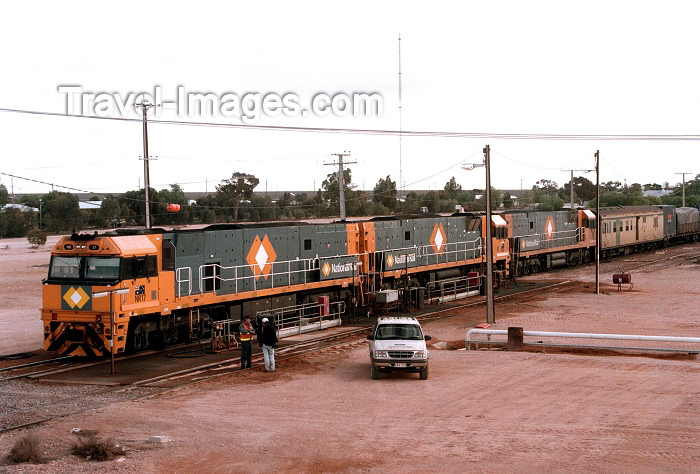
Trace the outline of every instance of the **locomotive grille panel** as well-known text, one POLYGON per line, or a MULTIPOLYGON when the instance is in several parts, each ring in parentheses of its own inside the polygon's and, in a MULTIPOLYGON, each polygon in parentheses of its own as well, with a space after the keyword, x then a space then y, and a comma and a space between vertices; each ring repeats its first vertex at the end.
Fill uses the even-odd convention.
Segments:
POLYGON ((408 359, 413 358, 414 354, 414 351, 388 351, 388 354, 390 358, 401 359, 408 359))

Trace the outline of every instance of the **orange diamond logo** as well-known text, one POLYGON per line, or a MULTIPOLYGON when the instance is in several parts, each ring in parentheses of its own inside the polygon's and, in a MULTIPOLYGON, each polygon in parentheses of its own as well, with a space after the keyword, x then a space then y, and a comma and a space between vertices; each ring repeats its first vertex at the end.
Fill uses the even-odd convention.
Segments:
POLYGON ((447 237, 442 223, 436 223, 433 230, 430 240, 432 246, 435 253, 440 253, 444 251, 447 241, 447 237))
POLYGON ((394 258, 392 254, 389 254, 386 260, 387 264, 388 267, 392 267, 394 263, 394 258))
POLYGON ((545 225, 545 233, 547 237, 547 240, 551 240, 554 236, 555 228, 554 222, 552 217, 551 216, 547 218, 545 225))
POLYGON ((331 271, 331 267, 329 263, 327 262, 326 261, 322 267, 322 271, 324 275, 324 277, 325 275, 327 278, 331 271))
POLYGON ((69 307, 73 309, 77 308, 80 309, 89 301, 89 297, 86 293, 81 287, 76 288, 72 287, 64 294, 63 298, 69 306, 69 307))
POLYGON ((264 235, 262 241, 257 235, 247 255, 246 261, 248 262, 257 280, 262 275, 266 280, 268 277, 272 270, 272 265, 276 258, 276 253, 267 235, 264 235))

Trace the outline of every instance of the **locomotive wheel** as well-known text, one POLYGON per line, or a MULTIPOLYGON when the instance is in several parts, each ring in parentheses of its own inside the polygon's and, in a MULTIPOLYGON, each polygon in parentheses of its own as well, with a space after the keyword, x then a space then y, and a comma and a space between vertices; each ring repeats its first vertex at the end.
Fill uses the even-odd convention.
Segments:
POLYGON ((539 273, 541 270, 541 265, 539 260, 535 260, 532 264, 532 273, 539 273))
POLYGON ((572 267, 579 265, 581 258, 580 259, 580 254, 577 252, 572 252, 569 257, 569 266, 572 267))

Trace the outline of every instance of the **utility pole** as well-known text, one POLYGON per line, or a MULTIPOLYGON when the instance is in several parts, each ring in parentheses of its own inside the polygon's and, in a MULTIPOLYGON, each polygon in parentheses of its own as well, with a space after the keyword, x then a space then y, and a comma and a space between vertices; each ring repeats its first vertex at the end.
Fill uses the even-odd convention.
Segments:
POLYGON ((344 175, 343 168, 344 164, 353 164, 357 163, 356 161, 348 162, 344 162, 344 157, 350 157, 350 152, 346 151, 342 153, 333 153, 332 155, 338 157, 338 162, 326 163, 326 165, 338 165, 337 179, 339 188, 340 221, 346 221, 345 201, 344 188, 345 188, 344 175))
POLYGON ((490 180, 490 146, 486 145, 483 149, 484 157, 483 163, 477 164, 473 163, 465 164, 461 168, 469 171, 477 167, 485 167, 486 175, 486 187, 485 191, 486 209, 485 235, 486 267, 486 286, 487 324, 495 323, 493 276, 493 260, 492 237, 491 226, 492 224, 490 180))
POLYGON ((140 108, 142 113, 143 131, 143 144, 144 152, 143 156, 144 164, 144 177, 145 199, 145 229, 151 229, 150 209, 150 204, 149 189, 150 185, 149 168, 148 136, 147 127, 147 115, 148 109, 156 106, 144 99, 134 107, 140 108))
POLYGON ((487 323, 491 324, 495 323, 494 300, 493 275, 493 260, 492 237, 491 228, 492 224, 490 180, 490 146, 487 144, 483 150, 484 156, 484 162, 486 174, 486 188, 485 192, 486 202, 486 255, 487 263, 486 267, 487 273, 486 289, 487 301, 487 323))
POLYGON ((689 172, 677 172, 676 175, 682 175, 682 207, 685 207, 685 175, 688 174, 693 174, 689 172))
POLYGON ((600 190, 599 167, 599 150, 597 150, 594 156, 595 158, 596 184, 596 244, 595 251, 596 273, 596 288, 595 293, 600 295, 600 258, 601 232, 602 220, 600 214, 600 190))
POLYGON ((577 172, 583 172, 587 173, 593 170, 577 169, 564 169, 561 171, 570 171, 571 173, 570 188, 570 197, 571 209, 573 210, 575 205, 574 200, 574 185, 573 181, 574 175, 572 174, 576 171, 577 172))
POLYGON ((401 197, 405 197, 405 192, 403 179, 402 156, 402 80, 401 57, 401 36, 399 32, 398 43, 398 79, 399 121, 399 191, 401 197))

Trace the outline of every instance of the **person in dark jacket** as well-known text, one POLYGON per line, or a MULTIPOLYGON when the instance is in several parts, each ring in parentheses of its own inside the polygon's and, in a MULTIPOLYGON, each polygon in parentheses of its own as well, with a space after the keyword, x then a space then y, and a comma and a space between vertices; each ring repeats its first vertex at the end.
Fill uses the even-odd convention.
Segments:
POLYGON ((265 371, 268 372, 275 371, 274 349, 278 341, 275 328, 270 323, 268 318, 264 317, 262 320, 262 324, 258 336, 258 341, 263 353, 265 367, 265 371))

